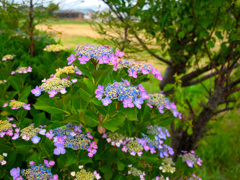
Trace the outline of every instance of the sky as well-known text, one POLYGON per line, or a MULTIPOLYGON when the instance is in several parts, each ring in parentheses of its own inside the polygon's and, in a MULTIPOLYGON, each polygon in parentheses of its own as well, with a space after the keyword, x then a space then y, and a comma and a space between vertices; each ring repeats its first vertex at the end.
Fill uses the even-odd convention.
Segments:
MULTIPOLYGON (((87 8, 91 8, 95 10, 96 9, 100 7, 100 9, 103 9, 107 7, 102 1, 103 0, 33 0, 33 2, 40 2, 45 1, 46 6, 50 1, 51 1, 55 3, 59 3, 60 5, 60 9, 70 9, 87 8)), ((25 0, 13 0, 18 3, 21 3, 25 0)))

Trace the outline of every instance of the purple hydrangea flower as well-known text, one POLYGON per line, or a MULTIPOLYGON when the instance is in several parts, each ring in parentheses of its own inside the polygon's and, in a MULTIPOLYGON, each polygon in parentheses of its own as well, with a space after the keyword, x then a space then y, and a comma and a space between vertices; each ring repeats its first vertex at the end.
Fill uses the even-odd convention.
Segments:
POLYGON ((41 94, 41 90, 37 85, 34 90, 33 88, 31 91, 32 95, 33 94, 36 96, 40 96, 41 94))
POLYGON ((124 56, 124 52, 122 52, 117 49, 116 50, 115 54, 119 57, 123 57, 124 56))
POLYGON ((50 91, 48 91, 49 97, 54 97, 57 93, 57 91, 53 89, 50 91))
POLYGON ((39 137, 35 135, 31 140, 34 144, 36 144, 40 141, 40 137, 39 137))
POLYGON ((131 98, 126 98, 128 99, 124 99, 123 104, 124 109, 125 108, 130 107, 130 108, 134 107, 134 104, 132 103, 133 99, 131 98))
POLYGON ((51 128, 50 131, 46 133, 46 137, 49 137, 47 138, 52 139, 54 135, 53 130, 51 128))
POLYGON ((77 60, 76 59, 75 55, 71 54, 70 57, 67 58, 68 61, 68 65, 70 65, 74 62, 73 61, 77 60))
POLYGON ((66 150, 64 149, 64 145, 63 144, 59 144, 58 143, 57 148, 54 149, 54 154, 57 155, 61 154, 65 154, 66 150))
POLYGON ((20 168, 18 167, 16 168, 14 168, 10 170, 10 175, 14 178, 12 179, 16 179, 19 175, 20 177, 20 168))
POLYGON ((106 97, 105 98, 101 100, 104 106, 107 106, 112 102, 111 99, 110 99, 106 97))
POLYGON ((88 60, 89 62, 90 58, 91 57, 88 57, 84 55, 81 57, 77 59, 80 61, 80 64, 86 64, 88 60))
POLYGON ((143 99, 142 98, 138 98, 137 100, 136 98, 134 102, 133 102, 136 106, 137 108, 141 109, 141 104, 143 104, 143 99))
POLYGON ((23 107, 25 110, 30 110, 31 108, 30 109, 30 104, 24 104, 23 107))

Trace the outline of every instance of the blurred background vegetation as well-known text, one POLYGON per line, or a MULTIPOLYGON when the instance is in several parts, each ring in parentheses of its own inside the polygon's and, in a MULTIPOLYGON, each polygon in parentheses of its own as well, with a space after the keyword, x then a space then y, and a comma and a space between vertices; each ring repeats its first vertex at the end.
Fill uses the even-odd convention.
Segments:
MULTIPOLYGON (((50 3, 47 8, 38 2, 37 8, 30 10, 27 2, 26 6, 21 6, 14 4, 14 2, 0 0, 1 5, 0 22, 0 58, 7 54, 16 54, 19 60, 15 66, 31 64, 37 68, 39 71, 32 75, 31 80, 38 82, 43 78, 47 77, 55 67, 61 65, 61 61, 55 63, 55 57, 44 54, 43 49, 48 44, 60 43, 70 47, 70 50, 60 55, 63 62, 78 45, 92 44, 90 45, 106 45, 112 48, 121 48, 122 44, 117 35, 110 34, 111 38, 104 36, 103 31, 108 28, 109 24, 105 24, 101 21, 86 21, 77 19, 61 18, 53 17, 54 11, 59 9, 58 4, 50 3), (32 45, 34 49, 33 52, 30 51, 32 45), (30 21, 32 15, 34 21, 30 21)), ((230 112, 223 112, 211 118, 206 127, 207 131, 199 142, 196 152, 203 160, 203 166, 199 170, 198 174, 204 180, 217 179, 221 180, 228 179, 230 180, 239 179, 240 175, 240 113, 236 103, 230 112)), ((185 87, 176 86, 174 99, 177 99, 179 103, 187 98, 191 103, 193 109, 199 109, 200 105, 208 100, 206 90, 214 80, 210 79, 196 85, 185 87)), ((167 65, 158 60, 151 55, 135 41, 131 41, 128 45, 125 45, 125 53, 127 58, 151 64, 164 74, 167 65), (127 47, 134 46, 131 48, 127 47)), ((150 81, 144 83, 145 88, 151 93, 160 91, 159 82, 154 78, 150 78, 150 81)), ((147 44, 154 45, 153 50, 157 55, 161 55, 165 50, 155 48, 156 43, 161 44, 150 38, 147 44)), ((188 106, 180 103, 183 114, 189 114, 188 106)), ((234 3, 240 16, 239 7, 239 1, 228 1, 234 3)), ((119 29, 127 24, 113 24, 114 30, 119 26, 119 29)), ((234 98, 239 103, 240 93, 235 93, 234 98)), ((239 49, 239 28, 237 36, 235 40, 239 49)), ((170 54, 165 54, 164 58, 170 58, 170 54)), ((5 78, 4 72, 1 72, 1 78, 5 78)), ((220 48, 218 44, 214 43, 216 49, 220 48)), ((122 3, 122 1, 114 1, 107 2, 122 3)), ((205 54, 202 60, 208 59, 205 54)), ((135 3, 131 8, 137 8, 135 3)), ((149 28, 154 24, 148 24, 149 28)), ((96 17, 100 17, 98 12, 96 17)), ((218 27, 223 30, 224 27, 218 27)), ((124 32, 120 30, 119 34, 124 32)), ((134 11, 130 12, 131 16, 134 11)), ((229 35, 225 34, 226 38, 229 35)), ((213 1, 216 3, 219 1, 213 1)))

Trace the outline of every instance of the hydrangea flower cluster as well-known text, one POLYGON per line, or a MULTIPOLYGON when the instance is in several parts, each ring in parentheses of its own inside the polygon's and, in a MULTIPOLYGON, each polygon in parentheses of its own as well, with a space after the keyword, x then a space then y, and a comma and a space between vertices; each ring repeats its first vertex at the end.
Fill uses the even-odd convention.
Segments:
POLYGON ((16 71, 11 71, 11 75, 16 74, 14 73, 25 74, 29 72, 32 72, 32 68, 29 66, 27 67, 18 67, 16 71))
POLYGON ((12 54, 14 55, 6 54, 8 55, 3 56, 2 61, 12 60, 16 55, 12 54))
POLYGON ((0 155, 0 163, 2 166, 6 164, 7 162, 8 161, 4 160, 4 157, 7 157, 7 153, 2 153, 4 154, 0 155))
POLYGON ((16 126, 15 124, 11 124, 8 120, 0 120, 0 137, 4 137, 6 135, 12 136, 13 134, 13 127, 17 127, 16 126))
POLYGON ((120 147, 122 145, 123 145, 122 150, 124 152, 128 152, 132 155, 135 156, 137 154, 139 156, 143 155, 142 154, 143 148, 137 140, 132 137, 126 137, 115 132, 113 133, 109 132, 111 133, 104 133, 102 137, 104 139, 113 146, 120 147))
POLYGON ((56 70, 55 76, 58 77, 60 77, 61 74, 74 74, 75 73, 79 75, 83 75, 83 73, 75 66, 65 66, 65 67, 57 69, 56 70))
POLYGON ((98 46, 96 47, 92 45, 88 45, 88 44, 79 48, 79 45, 75 51, 77 51, 76 55, 71 54, 71 55, 68 59, 67 57, 68 63, 69 66, 71 64, 77 59, 77 57, 80 62, 80 64, 86 64, 91 58, 97 61, 98 64, 107 64, 111 62, 112 64, 116 66, 118 57, 121 57, 125 54, 117 49, 116 50, 115 55, 113 50, 107 46, 98 46))
POLYGON ((0 80, 0 84, 6 83, 8 81, 6 80, 0 80))
POLYGON ((155 125, 156 126, 148 126, 147 129, 147 133, 150 135, 154 135, 154 140, 150 139, 147 135, 143 134, 143 138, 139 138, 135 137, 136 138, 130 137, 126 137, 115 132, 113 133, 104 133, 102 137, 104 139, 113 146, 119 147, 123 144, 122 151, 124 152, 128 152, 132 155, 134 156, 136 155, 141 156, 143 152, 143 150, 148 151, 153 154, 157 152, 158 149, 159 155, 162 158, 170 156, 168 155, 173 155, 174 153, 173 149, 165 144, 163 144, 163 140, 161 139, 165 139, 170 136, 170 135, 167 129, 162 127, 159 127, 155 125))
POLYGON ((173 173, 174 173, 176 169, 175 167, 172 167, 172 165, 175 165, 172 160, 172 158, 166 158, 168 157, 164 158, 162 163, 160 167, 158 168, 164 173, 170 173, 168 172, 173 173))
POLYGON ((158 176, 154 179, 152 180, 170 180, 169 177, 167 177, 165 178, 162 174, 160 177, 158 176))
POLYGON ((54 144, 56 147, 54 150, 54 154, 57 155, 61 154, 65 154, 66 151, 65 148, 70 148, 74 150, 83 149, 88 151, 88 155, 89 157, 93 157, 94 154, 96 154, 98 146, 97 146, 95 141, 91 142, 91 138, 92 140, 93 138, 89 131, 85 134, 86 133, 82 133, 81 126, 74 125, 74 123, 69 123, 63 128, 58 128, 54 129, 54 134, 56 134, 56 135, 53 139, 54 144))
POLYGON ((143 134, 142 134, 144 138, 140 139, 138 139, 138 142, 143 146, 146 151, 149 150, 150 150, 151 153, 156 153, 156 150, 154 149, 157 149, 161 158, 167 157, 174 154, 174 152, 172 148, 165 144, 163 144, 163 139, 168 139, 166 138, 171 136, 170 135, 167 129, 162 127, 159 127, 155 125, 153 126, 151 125, 147 127, 147 134, 152 135, 154 135, 154 139, 153 140, 148 137, 147 135, 143 134))
POLYGON ((152 94, 149 94, 149 98, 147 102, 147 104, 150 108, 157 107, 160 113, 162 114, 164 113, 163 109, 166 108, 172 111, 172 112, 174 116, 175 117, 179 117, 181 120, 182 116, 181 118, 181 113, 178 112, 176 106, 172 101, 172 103, 161 93, 156 93, 152 94))
POLYGON ((201 161, 200 157, 197 156, 193 150, 188 153, 187 151, 180 151, 184 153, 185 154, 179 156, 182 157, 183 162, 186 162, 188 166, 192 168, 195 163, 199 165, 200 166, 202 166, 202 159, 201 161))
POLYGON ((3 106, 4 107, 10 106, 12 110, 18 109, 22 107, 26 110, 30 110, 31 108, 30 109, 30 104, 27 104, 23 102, 18 101, 14 99, 9 102, 11 103, 6 102, 3 106))
POLYGON ((75 171, 71 172, 71 176, 75 177, 75 180, 88 180, 101 179, 101 176, 97 173, 96 169, 93 173, 91 172, 89 172, 84 169, 83 170, 83 165, 80 165, 79 168, 81 170, 76 173, 75 171))
POLYGON ((50 44, 52 45, 48 45, 42 50, 49 52, 53 52, 66 51, 64 50, 69 49, 69 47, 63 46, 59 44, 50 44))
POLYGON ((153 74, 156 79, 161 80, 162 80, 161 73, 155 68, 153 68, 151 64, 147 64, 139 62, 136 62, 132 60, 122 59, 115 64, 116 67, 115 70, 121 69, 125 67, 128 68, 128 72, 130 77, 137 78, 138 74, 143 74, 145 75, 150 73, 153 74))
POLYGON ((145 177, 145 172, 137 169, 138 168, 132 167, 132 164, 128 165, 129 168, 128 173, 128 174, 132 174, 131 175, 140 177, 140 180, 145 180, 144 175, 145 177))
POLYGON ((45 179, 43 180, 58 180, 58 175, 53 175, 51 172, 51 171, 50 167, 54 165, 55 163, 54 161, 50 161, 44 160, 44 164, 45 163, 43 166, 40 164, 37 166, 34 161, 30 161, 29 165, 30 167, 29 169, 25 169, 21 170, 20 169, 19 167, 11 169, 10 173, 14 180, 24 180, 24 178, 23 178, 24 176, 26 180, 30 180, 34 179, 39 180, 45 179))
POLYGON ((31 91, 35 96, 39 96, 41 95, 41 91, 47 92, 49 95, 49 97, 53 97, 57 94, 59 93, 64 94, 67 92, 65 88, 70 86, 72 84, 78 81, 76 80, 78 79, 71 79, 71 81, 66 78, 60 79, 62 78, 57 77, 56 75, 52 75, 49 79, 43 79, 42 81, 43 83, 40 87, 36 86, 34 90, 33 88, 31 91))
POLYGON ((104 86, 98 85, 98 87, 95 91, 96 96, 95 97, 102 101, 103 105, 105 106, 109 105, 112 101, 112 100, 116 99, 123 102, 123 107, 125 108, 129 107, 130 108, 134 107, 134 104, 137 108, 141 109, 141 104, 143 104, 143 100, 148 99, 149 97, 146 90, 145 90, 141 84, 137 86, 134 86, 130 85, 130 82, 126 80, 123 80, 123 82, 115 82, 112 84, 108 84, 105 88, 104 86))
POLYGON ((30 124, 30 125, 24 128, 19 132, 21 132, 20 137, 22 137, 23 140, 28 141, 31 139, 34 144, 37 144, 39 142, 40 138, 40 137, 37 136, 39 132, 39 128, 35 128, 34 125, 35 124, 30 124))

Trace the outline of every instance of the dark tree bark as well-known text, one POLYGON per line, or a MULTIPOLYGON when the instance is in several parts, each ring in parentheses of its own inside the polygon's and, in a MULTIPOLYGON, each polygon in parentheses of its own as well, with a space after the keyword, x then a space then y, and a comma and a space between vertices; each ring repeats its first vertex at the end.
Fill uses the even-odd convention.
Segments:
POLYGON ((172 135, 172 149, 173 147, 175 153, 173 157, 175 161, 177 159, 177 155, 180 154, 182 150, 187 151, 193 150, 197 148, 199 140, 203 137, 205 130, 205 128, 207 124, 214 115, 214 111, 215 111, 222 100, 222 96, 224 91, 224 88, 220 86, 216 85, 212 95, 209 99, 208 103, 206 105, 200 113, 193 122, 193 134, 188 136, 187 132, 180 128, 175 129, 173 122, 171 125, 172 135))

